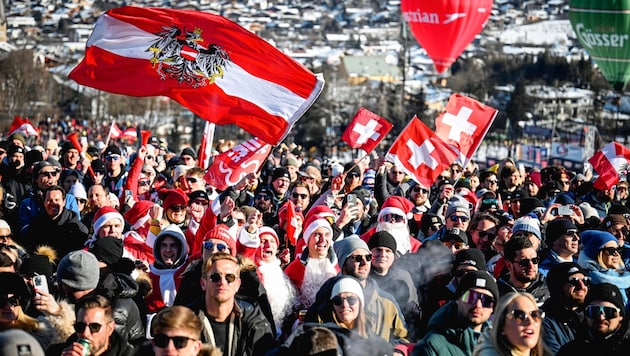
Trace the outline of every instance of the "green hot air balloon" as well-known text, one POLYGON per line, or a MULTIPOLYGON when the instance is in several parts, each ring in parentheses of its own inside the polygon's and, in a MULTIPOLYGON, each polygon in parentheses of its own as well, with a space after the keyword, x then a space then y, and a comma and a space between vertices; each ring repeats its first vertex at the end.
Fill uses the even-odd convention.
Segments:
POLYGON ((570 0, 569 19, 580 43, 587 51, 616 90, 622 90, 630 79, 630 0, 570 0))

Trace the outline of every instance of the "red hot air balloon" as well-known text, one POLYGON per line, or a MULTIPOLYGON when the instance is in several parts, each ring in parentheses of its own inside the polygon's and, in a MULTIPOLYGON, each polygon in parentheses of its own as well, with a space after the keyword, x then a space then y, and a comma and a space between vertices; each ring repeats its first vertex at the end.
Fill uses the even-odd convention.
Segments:
POLYGON ((484 27, 491 13, 492 5, 492 0, 401 0, 401 10, 403 17, 410 27, 417 41, 427 52, 433 61, 436 69, 440 73, 447 69, 457 58, 474 38, 484 27))

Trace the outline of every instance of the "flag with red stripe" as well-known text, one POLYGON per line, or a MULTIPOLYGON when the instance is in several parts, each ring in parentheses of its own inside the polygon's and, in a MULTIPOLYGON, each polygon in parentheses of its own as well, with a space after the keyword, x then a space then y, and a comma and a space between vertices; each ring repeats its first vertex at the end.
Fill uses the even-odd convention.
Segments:
POLYGON ((167 96, 177 101, 204 119, 220 124, 235 124, 266 142, 274 145, 280 143, 294 124, 314 102, 323 88, 323 79, 257 36, 231 21, 218 15, 196 11, 125 6, 110 10, 100 16, 87 43, 85 58, 70 74, 70 78, 81 84, 110 92, 134 96, 167 96))
POLYGON ((593 184, 594 187, 601 190, 606 190, 610 189, 618 183, 620 172, 628 168, 630 157, 630 149, 616 142, 611 142, 594 154, 588 161, 599 175, 593 184))
POLYGON ((363 149, 366 153, 370 153, 383 139, 391 129, 393 125, 383 118, 362 107, 358 111, 342 135, 342 140, 347 143, 350 147, 363 149))
POLYGON ((249 173, 258 172, 270 153, 272 146, 257 138, 253 138, 234 147, 227 151, 217 155, 205 176, 206 182, 210 185, 221 191, 235 185, 244 177, 249 173))
POLYGON ((117 124, 114 122, 113 121, 110 127, 109 134, 108 138, 114 139, 118 139, 122 137, 123 131, 123 130, 119 128, 117 124))
POLYGON ((210 164, 210 160, 212 156, 214 132, 215 132, 215 124, 207 121, 205 123, 203 135, 199 151, 198 163, 199 167, 205 170, 209 168, 210 164))
POLYGON ((14 119, 7 135, 10 136, 16 133, 19 133, 25 136, 39 136, 39 132, 27 118, 23 118, 16 115, 14 119))

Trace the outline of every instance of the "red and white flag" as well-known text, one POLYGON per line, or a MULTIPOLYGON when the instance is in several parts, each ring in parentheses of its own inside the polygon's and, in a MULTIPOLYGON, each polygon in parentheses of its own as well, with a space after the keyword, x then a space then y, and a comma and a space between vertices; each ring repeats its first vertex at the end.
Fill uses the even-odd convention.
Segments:
POLYGON ((497 110, 468 97, 453 93, 450 97, 446 107, 446 111, 436 118, 436 135, 452 147, 459 154, 456 162, 465 167, 472 158, 492 124, 498 112, 497 110))
POLYGON ((111 139, 117 139, 121 138, 123 134, 123 130, 121 130, 115 122, 111 122, 113 123, 110 126, 109 134, 108 138, 111 139))
POLYGON ((8 133, 7 132, 7 136, 10 136, 16 133, 19 133, 25 136, 39 136, 39 132, 28 119, 19 116, 15 116, 8 133))
POLYGON ((291 200, 287 200, 278 210, 278 215, 281 222, 286 221, 286 236, 285 236, 287 245, 296 246, 296 243, 301 231, 298 227, 296 208, 295 204, 291 200))
POLYGON ((213 141, 215 130, 215 124, 206 120, 204 128, 203 135, 199 151, 198 163, 199 167, 205 170, 209 168, 210 164, 210 160, 212 156, 213 146, 213 141))
POLYGON ((235 124, 264 141, 275 145, 282 141, 291 128, 313 103, 321 92, 324 82, 321 76, 317 76, 261 38, 224 17, 208 13, 196 11, 126 6, 110 10, 100 16, 88 41, 84 59, 68 76, 80 84, 115 93, 136 96, 167 96, 177 101, 204 119, 220 124, 235 124))
POLYGON ((407 173, 413 179, 417 182, 427 187, 430 187, 443 170, 447 168, 456 158, 457 154, 428 127, 420 120, 415 116, 401 133, 387 153, 385 158, 407 173))
POLYGON ((350 147, 363 149, 366 153, 370 153, 383 139, 391 129, 393 125, 383 118, 362 107, 361 107, 356 114, 353 119, 347 127, 342 136, 342 140, 347 143, 350 147))
POLYGON ((244 177, 248 174, 254 172, 258 172, 270 153, 272 146, 258 138, 254 138, 236 146, 229 150, 216 156, 205 177, 207 183, 221 191, 235 185, 244 177))
POLYGON ((611 189, 620 181, 619 176, 621 171, 627 169, 630 161, 630 149, 616 142, 611 142, 605 146, 599 151, 594 154, 588 161, 593 166, 593 170, 597 172, 599 176, 592 185, 599 190, 606 190, 611 189))
POLYGON ((125 139, 131 141, 136 141, 138 138, 138 134, 136 128, 126 128, 128 129, 124 130, 121 136, 122 139, 125 139))

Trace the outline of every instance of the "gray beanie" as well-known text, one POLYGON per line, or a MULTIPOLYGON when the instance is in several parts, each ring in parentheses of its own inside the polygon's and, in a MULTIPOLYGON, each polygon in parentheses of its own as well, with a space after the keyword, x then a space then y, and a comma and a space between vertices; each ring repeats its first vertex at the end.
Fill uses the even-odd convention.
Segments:
POLYGON ((358 235, 352 235, 335 242, 333 246, 336 256, 337 254, 339 266, 342 267, 345 263, 348 256, 358 249, 363 249, 369 253, 370 249, 365 241, 362 240, 358 235))
POLYGON ((99 279, 99 263, 94 254, 84 250, 76 250, 65 255, 59 263, 57 271, 57 281, 77 290, 84 291, 94 289, 97 287, 99 279))

